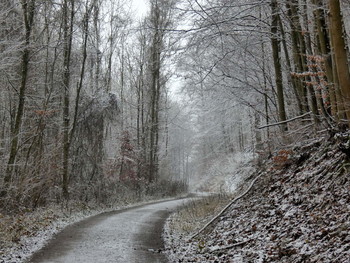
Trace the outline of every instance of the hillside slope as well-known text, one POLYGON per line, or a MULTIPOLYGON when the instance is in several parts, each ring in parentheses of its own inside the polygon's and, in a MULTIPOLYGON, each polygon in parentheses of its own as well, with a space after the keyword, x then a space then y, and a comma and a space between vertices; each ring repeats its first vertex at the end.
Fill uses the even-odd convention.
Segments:
POLYGON ((228 210, 220 216, 213 226, 191 240, 172 229, 165 235, 169 257, 172 262, 350 262, 350 192, 349 173, 350 169, 349 154, 349 133, 343 133, 330 137, 324 137, 295 147, 291 150, 284 150, 279 152, 265 163, 258 172, 251 176, 251 180, 261 175, 248 194, 230 206, 228 210), (177 234, 177 239, 168 236, 177 234))

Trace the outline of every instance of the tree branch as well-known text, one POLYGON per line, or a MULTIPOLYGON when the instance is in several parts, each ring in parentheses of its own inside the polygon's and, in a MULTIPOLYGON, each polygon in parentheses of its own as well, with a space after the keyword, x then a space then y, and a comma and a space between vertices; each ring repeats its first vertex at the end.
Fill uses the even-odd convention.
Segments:
POLYGON ((294 117, 294 118, 279 122, 266 125, 258 127, 258 129, 261 129, 273 126, 276 126, 288 123, 293 121, 299 119, 303 118, 311 114, 313 112, 308 112, 304 114, 299 116, 294 117))
POLYGON ((210 252, 214 252, 223 250, 227 250, 235 247, 243 245, 251 241, 253 239, 249 239, 247 240, 246 240, 239 242, 229 245, 220 247, 211 248, 210 251, 210 252))
POLYGON ((225 212, 237 201, 242 198, 250 191, 254 184, 263 174, 262 172, 261 174, 256 177, 251 183, 247 190, 239 196, 231 201, 227 206, 222 209, 218 215, 217 215, 211 220, 195 234, 191 237, 187 240, 189 241, 192 240, 198 236, 211 225, 215 222, 216 222, 219 217, 225 212))

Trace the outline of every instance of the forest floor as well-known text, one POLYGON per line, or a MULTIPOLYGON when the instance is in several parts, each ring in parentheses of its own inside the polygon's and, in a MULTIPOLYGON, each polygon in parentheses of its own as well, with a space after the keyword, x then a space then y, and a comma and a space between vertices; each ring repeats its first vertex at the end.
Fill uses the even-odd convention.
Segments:
MULTIPOLYGON (((250 191, 235 202, 210 225, 195 237, 193 237, 198 231, 198 221, 203 226, 208 216, 199 214, 198 218, 194 220, 193 215, 198 215, 197 210, 204 208, 200 204, 191 206, 179 211, 168 219, 165 230, 166 253, 171 262, 322 262, 350 262, 350 163, 348 155, 350 155, 350 133, 339 133, 331 136, 326 135, 315 140, 305 141, 292 148, 279 151, 264 163, 260 165, 258 170, 250 176, 250 182, 257 178, 250 191)), ((250 184, 248 180, 244 189, 240 190, 235 196, 245 192, 250 184)))

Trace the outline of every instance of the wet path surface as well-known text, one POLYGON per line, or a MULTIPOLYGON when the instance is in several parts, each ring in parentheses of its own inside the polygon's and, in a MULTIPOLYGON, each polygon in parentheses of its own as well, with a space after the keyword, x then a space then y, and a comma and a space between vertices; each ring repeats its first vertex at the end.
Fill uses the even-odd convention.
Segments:
POLYGON ((34 254, 30 262, 35 263, 114 263, 120 262, 127 263, 146 263, 167 262, 165 256, 160 252, 163 248, 163 244, 161 236, 165 220, 174 209, 184 204, 185 199, 182 199, 146 205, 118 211, 106 213, 92 217, 67 227, 50 241, 43 249, 34 254))

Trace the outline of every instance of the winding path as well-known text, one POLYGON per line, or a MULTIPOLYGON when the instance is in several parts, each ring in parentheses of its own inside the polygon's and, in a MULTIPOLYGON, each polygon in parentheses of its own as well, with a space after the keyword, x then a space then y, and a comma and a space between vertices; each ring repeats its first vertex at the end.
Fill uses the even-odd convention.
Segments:
POLYGON ((166 257, 161 252, 163 248, 163 244, 161 236, 165 220, 174 209, 184 204, 186 199, 167 201, 101 214, 87 219, 67 227, 48 243, 46 247, 34 254, 30 262, 33 263, 133 263, 146 263, 167 262, 166 257))

